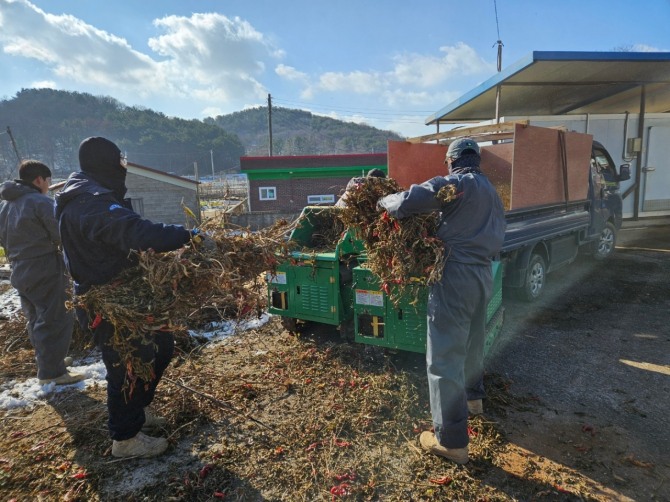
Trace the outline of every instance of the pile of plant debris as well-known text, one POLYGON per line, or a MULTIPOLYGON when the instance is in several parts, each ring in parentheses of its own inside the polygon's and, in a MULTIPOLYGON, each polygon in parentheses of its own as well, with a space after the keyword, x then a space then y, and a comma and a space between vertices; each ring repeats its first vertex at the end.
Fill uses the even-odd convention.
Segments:
MULTIPOLYGON (((335 333, 310 331, 298 337, 288 335, 275 318, 262 327, 186 353, 178 351, 157 392, 153 407, 169 421, 164 431, 155 433, 168 436, 171 448, 158 459, 119 460, 111 458, 104 403, 104 387, 51 395, 47 406, 1 415, 0 442, 6 450, 0 457, 0 495, 3 499, 38 500, 143 500, 320 501, 351 500, 511 500, 510 493, 529 501, 535 494, 537 484, 505 475, 504 467, 510 447, 494 414, 470 419, 470 464, 459 466, 422 451, 416 438, 431 426, 423 356, 418 354, 391 355, 380 349, 341 343, 335 333)), ((563 491, 546 494, 549 500, 605 499, 593 498, 583 478, 566 471, 545 472, 563 491)), ((485 379, 489 400, 505 404, 505 409, 526 404, 508 393, 509 382, 489 374, 485 379)))
MULTIPOLYGON (((423 287, 439 281, 444 267, 444 244, 436 236, 439 219, 437 213, 415 215, 400 219, 391 216, 376 205, 382 197, 403 191, 394 179, 371 177, 350 188, 347 194, 347 204, 339 216, 346 226, 355 230, 363 241, 367 254, 366 266, 380 278, 380 285, 391 301, 397 304, 406 295, 416 296, 423 287)), ((437 197, 445 203, 451 201, 456 195, 454 185, 447 185, 438 192, 437 197)))
POLYGON ((266 307, 266 286, 264 274, 274 272, 278 263, 287 256, 287 240, 288 224, 284 221, 257 232, 222 225, 211 219, 200 227, 216 245, 216 250, 192 243, 171 252, 157 253, 152 250, 133 252, 138 265, 124 271, 110 283, 92 287, 88 292, 75 298, 74 306, 85 310, 93 324, 103 319, 111 323, 115 330, 112 342, 128 369, 129 374, 147 381, 152 378, 153 364, 138 357, 131 342, 139 340, 142 345, 153 345, 153 334, 161 330, 183 335, 189 327, 199 327, 213 320, 230 319, 240 320, 259 315, 266 307))

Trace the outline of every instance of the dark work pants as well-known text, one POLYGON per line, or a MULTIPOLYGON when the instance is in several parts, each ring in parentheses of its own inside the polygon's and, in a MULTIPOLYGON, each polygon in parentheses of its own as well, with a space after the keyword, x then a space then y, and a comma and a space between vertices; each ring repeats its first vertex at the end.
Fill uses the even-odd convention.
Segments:
POLYGON ((15 260, 11 265, 12 271, 10 281, 19 294, 22 310, 27 320, 26 327, 30 341, 35 350, 35 355, 37 366, 37 378, 42 379, 56 378, 66 373, 64 359, 69 349, 72 335, 74 318, 72 312, 66 309, 65 303, 69 298, 68 292, 70 285, 69 277, 67 276, 62 256, 56 252, 29 260, 15 260))
POLYGON ((143 361, 147 362, 154 358, 154 366, 155 378, 149 382, 140 379, 136 381, 132 394, 127 390, 123 390, 126 377, 126 368, 125 361, 121 361, 120 354, 111 346, 111 340, 114 330, 113 326, 108 322, 103 320, 98 327, 93 330, 94 339, 102 354, 102 358, 107 371, 107 404, 109 416, 108 425, 112 440, 124 440, 134 437, 141 429, 145 421, 144 407, 148 406, 153 400, 156 388, 174 353, 174 338, 171 332, 157 332, 154 336, 154 346, 149 345, 135 344, 136 352, 143 361))
POLYGON ((470 265, 447 261, 441 281, 430 288, 428 303, 427 351, 426 355, 431 411, 436 436, 440 444, 448 448, 463 448, 468 445, 467 422, 467 400, 480 399, 485 396, 483 385, 483 357, 485 337, 486 308, 492 292, 492 266, 470 265))

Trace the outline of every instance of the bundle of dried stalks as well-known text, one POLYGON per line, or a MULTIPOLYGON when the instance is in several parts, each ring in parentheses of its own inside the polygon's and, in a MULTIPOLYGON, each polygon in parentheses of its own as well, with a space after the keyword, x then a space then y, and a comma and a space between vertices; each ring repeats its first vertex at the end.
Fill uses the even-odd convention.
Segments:
POLYGON ((75 305, 86 310, 91 320, 101 316, 116 328, 112 342, 128 369, 128 376, 131 381, 138 377, 146 381, 151 379, 153 362, 142 361, 134 352, 134 341, 148 346, 153 344, 153 337, 159 330, 185 334, 187 327, 201 326, 214 318, 239 320, 259 313, 264 309, 266 302, 263 272, 273 271, 280 260, 287 255, 285 236, 288 230, 287 222, 280 222, 269 228, 257 232, 221 225, 220 221, 211 220, 200 226, 217 245, 214 251, 191 243, 177 250, 164 253, 156 253, 152 250, 134 252, 138 265, 124 271, 111 283, 93 287, 87 293, 76 298, 75 305))
MULTIPOLYGON (((386 178, 366 178, 364 182, 357 185, 347 193, 347 204, 340 216, 345 225, 356 228, 360 237, 363 241, 367 252, 366 266, 380 278, 381 286, 392 302, 397 304, 407 293, 416 296, 421 287, 440 280, 444 261, 444 248, 442 243, 435 235, 439 221, 437 214, 416 215, 401 219, 394 218, 377 208, 377 202, 383 197, 403 190, 395 180, 386 178)), ((454 187, 450 185, 438 192, 438 198, 444 202, 451 200, 456 196, 454 187)))

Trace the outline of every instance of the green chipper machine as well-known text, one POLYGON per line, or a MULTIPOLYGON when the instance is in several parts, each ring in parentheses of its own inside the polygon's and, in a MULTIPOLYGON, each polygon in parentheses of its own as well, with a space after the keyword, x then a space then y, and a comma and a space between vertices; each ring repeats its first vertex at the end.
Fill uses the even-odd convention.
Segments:
MULTIPOLYGON (((363 243, 357 238, 355 230, 344 228, 338 217, 339 208, 330 206, 306 206, 289 238, 294 248, 289 259, 278 266, 276 274, 267 276, 269 313, 280 316, 284 327, 295 332, 306 322, 320 323, 339 328, 340 335, 348 340, 398 350, 425 353, 427 322, 426 315, 428 287, 410 287, 393 302, 384 290, 377 276, 365 267, 366 255, 363 243)), ((501 329, 503 321, 502 290, 502 269, 500 261, 493 261, 494 290, 487 311, 487 350, 501 329)))

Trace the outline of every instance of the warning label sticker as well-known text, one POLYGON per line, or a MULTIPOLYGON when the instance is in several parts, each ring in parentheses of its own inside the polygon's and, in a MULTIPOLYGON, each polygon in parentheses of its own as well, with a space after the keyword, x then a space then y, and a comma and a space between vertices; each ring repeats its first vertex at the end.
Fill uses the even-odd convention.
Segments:
POLYGON ((355 290, 355 300, 356 304, 380 307, 383 307, 383 295, 381 291, 359 290, 355 290))
POLYGON ((275 276, 269 273, 267 275, 267 280, 269 283, 280 284, 286 284, 287 282, 286 272, 277 272, 275 276))

